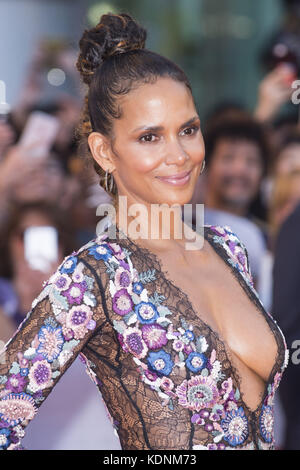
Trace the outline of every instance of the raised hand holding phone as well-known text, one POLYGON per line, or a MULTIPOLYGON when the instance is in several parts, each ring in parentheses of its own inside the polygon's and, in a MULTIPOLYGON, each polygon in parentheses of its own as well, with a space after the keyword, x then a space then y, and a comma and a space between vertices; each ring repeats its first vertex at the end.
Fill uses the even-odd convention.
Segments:
POLYGON ((20 147, 27 148, 32 145, 36 144, 32 149, 30 153, 31 157, 40 158, 47 156, 56 138, 59 129, 60 123, 59 119, 49 114, 39 111, 34 111, 29 117, 19 142, 20 147))
POLYGON ((24 233, 24 248, 25 258, 31 268, 45 273, 49 272, 51 265, 58 261, 58 236, 56 228, 51 226, 33 226, 27 228, 24 233))
POLYGON ((10 105, 6 102, 6 86, 4 81, 2 80, 0 80, 0 121, 6 122, 7 118, 8 115, 11 109, 10 105))

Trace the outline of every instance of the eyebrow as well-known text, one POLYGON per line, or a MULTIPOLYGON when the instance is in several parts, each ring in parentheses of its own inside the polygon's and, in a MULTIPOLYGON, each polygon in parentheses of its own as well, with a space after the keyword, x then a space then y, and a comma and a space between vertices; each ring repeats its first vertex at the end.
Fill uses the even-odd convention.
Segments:
MULTIPOLYGON (((165 128, 162 126, 142 126, 133 130, 133 133, 140 131, 155 132, 159 132, 163 130, 165 128)), ((180 129, 187 127, 195 122, 195 121, 200 120, 199 116, 194 116, 194 117, 190 119, 180 126, 180 129)))

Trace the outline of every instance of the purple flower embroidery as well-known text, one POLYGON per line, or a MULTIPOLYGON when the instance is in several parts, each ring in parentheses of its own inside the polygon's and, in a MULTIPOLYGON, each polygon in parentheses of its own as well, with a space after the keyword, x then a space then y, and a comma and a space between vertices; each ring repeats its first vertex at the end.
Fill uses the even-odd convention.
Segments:
POLYGON ((145 376, 149 379, 148 380, 152 381, 156 381, 158 377, 159 376, 155 373, 147 369, 145 372, 145 376))
POLYGON ((132 353, 132 354, 138 358, 142 358, 146 356, 148 349, 142 337, 142 335, 141 331, 137 328, 128 328, 124 334, 123 337, 123 343, 127 350, 132 353))
POLYGON ((87 290, 87 285, 86 281, 81 282, 83 283, 75 283, 71 284, 71 285, 67 291, 63 292, 63 294, 68 300, 69 304, 73 304, 75 303, 80 304, 82 301, 84 294, 87 290))
POLYGON ((115 285, 117 289, 120 289, 129 287, 131 284, 131 279, 130 272, 121 267, 120 267, 116 270, 115 279, 115 285))
POLYGON ((226 235, 225 231, 223 230, 225 229, 219 226, 215 226, 211 225, 211 227, 210 227, 212 231, 216 233, 218 236, 225 237, 226 235))
POLYGON ((187 355, 191 353, 192 351, 193 353, 193 349, 191 345, 189 344, 185 345, 184 346, 184 351, 187 355))
POLYGON ((92 317, 93 313, 91 308, 83 304, 81 305, 72 307, 67 313, 65 321, 65 328, 73 331, 75 339, 81 339, 84 337, 88 330, 92 330, 95 328, 96 324, 92 317))
POLYGON ((172 380, 167 377, 163 377, 161 380, 161 388, 166 391, 172 390, 174 388, 174 384, 172 380))
POLYGON ((133 302, 131 298, 126 289, 121 289, 116 292, 112 301, 113 311, 122 316, 126 315, 128 313, 132 310, 133 306, 133 302))
POLYGON ((198 414, 193 414, 192 419, 191 417, 191 422, 194 424, 199 424, 197 425, 203 426, 205 423, 205 419, 200 416, 200 414, 196 413, 198 414))
POLYGON ((36 361, 31 368, 28 376, 30 381, 29 384, 29 388, 33 391, 43 390, 52 384, 52 372, 50 364, 45 360, 40 361, 36 361))
POLYGON ((184 407, 192 410, 199 411, 204 408, 212 408, 218 400, 219 396, 218 390, 214 381, 211 377, 207 376, 202 376, 198 375, 193 377, 189 380, 185 380, 177 387, 176 392, 178 398, 178 402, 184 407))
POLYGON ((117 259, 122 260, 125 258, 125 253, 123 253, 121 248, 118 244, 109 242, 107 242, 107 245, 111 250, 117 259))
POLYGON ((238 253, 237 257, 240 263, 243 267, 244 268, 245 268, 246 262, 246 258, 244 254, 245 253, 239 252, 241 253, 238 253))
POLYGON ((167 344, 168 340, 166 336, 166 332, 164 328, 158 324, 154 323, 156 324, 144 324, 142 327, 142 335, 145 342, 149 349, 157 349, 162 347, 167 344))
POLYGON ((228 245, 232 254, 234 258, 237 258, 236 253, 237 243, 232 241, 229 241, 228 245))
POLYGON ((181 339, 175 339, 173 342, 173 349, 177 352, 178 352, 182 351, 185 347, 185 345, 181 339))
POLYGON ((63 291, 68 289, 70 285, 71 281, 71 279, 66 275, 68 274, 61 274, 59 273, 54 276, 54 278, 50 280, 52 281, 58 291, 63 291))
POLYGON ((23 392, 27 384, 27 379, 20 374, 14 374, 10 375, 6 383, 6 388, 12 392, 17 393, 23 392))

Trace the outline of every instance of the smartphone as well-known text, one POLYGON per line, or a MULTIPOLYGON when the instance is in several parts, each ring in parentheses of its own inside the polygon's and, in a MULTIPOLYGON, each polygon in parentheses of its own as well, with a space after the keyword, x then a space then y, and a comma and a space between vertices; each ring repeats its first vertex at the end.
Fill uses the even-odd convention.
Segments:
POLYGON ((32 269, 41 271, 46 273, 49 272, 52 263, 58 261, 58 233, 56 228, 52 226, 32 226, 25 229, 24 236, 24 242, 25 258, 32 269))
POLYGON ((6 123, 8 118, 8 116, 11 110, 11 106, 6 102, 6 86, 4 81, 2 80, 0 80, 0 121, 6 123))
POLYGON ((30 151, 30 156, 38 158, 47 157, 57 135, 59 128, 59 119, 49 114, 39 111, 32 112, 27 120, 25 127, 19 140, 19 145, 23 147, 33 146, 30 151))

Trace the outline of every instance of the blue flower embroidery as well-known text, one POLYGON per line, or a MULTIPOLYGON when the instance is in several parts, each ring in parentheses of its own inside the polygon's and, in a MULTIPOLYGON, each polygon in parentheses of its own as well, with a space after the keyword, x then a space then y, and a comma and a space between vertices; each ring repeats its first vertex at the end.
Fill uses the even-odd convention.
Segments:
POLYGON ((143 291, 144 287, 142 283, 140 282, 134 282, 133 285, 133 292, 137 294, 139 294, 143 291))
POLYGON ((64 263, 60 269, 60 272, 63 273, 73 273, 77 264, 77 257, 73 256, 70 256, 64 263))
POLYGON ((207 359, 205 355, 197 352, 191 352, 188 357, 186 361, 186 365, 192 372, 196 373, 200 371, 205 367, 207 363, 207 359))
POLYGON ((225 418, 221 421, 220 425, 224 431, 224 438, 230 445, 234 447, 243 443, 247 438, 249 433, 248 428, 248 423, 247 418, 242 407, 240 407, 236 410, 233 410, 227 413, 225 418))
POLYGON ((27 368, 20 368, 20 375, 24 377, 27 376, 28 376, 29 372, 29 369, 27 368))
POLYGON ((40 343, 36 352, 39 353, 49 362, 53 362, 59 355, 62 349, 64 343, 64 339, 62 333, 62 328, 60 327, 55 328, 49 325, 40 327, 42 328, 39 331, 38 336, 40 343))
POLYGON ((273 430, 274 420, 271 406, 267 406, 263 405, 259 419, 259 421, 260 431, 263 438, 266 442, 271 443, 273 438, 273 430))
POLYGON ((144 324, 154 323, 159 316, 159 314, 154 304, 150 302, 141 302, 135 306, 135 311, 137 315, 139 321, 144 324))
POLYGON ((161 351, 154 352, 150 352, 147 358, 147 363, 148 361, 149 366, 152 370, 160 375, 164 375, 168 376, 171 372, 174 364, 171 358, 170 354, 169 354, 163 350, 159 350, 161 351))
POLYGON ((193 341, 194 339, 194 333, 190 330, 186 330, 183 336, 184 337, 188 339, 189 341, 193 341))
POLYGON ((97 260, 104 259, 102 260, 107 261, 113 254, 110 248, 106 246, 103 244, 99 245, 95 245, 91 247, 88 251, 89 255, 90 254, 97 260))
POLYGON ((11 432, 9 429, 5 428, 0 430, 0 449, 3 450, 7 449, 11 443, 11 439, 10 438, 11 432))

